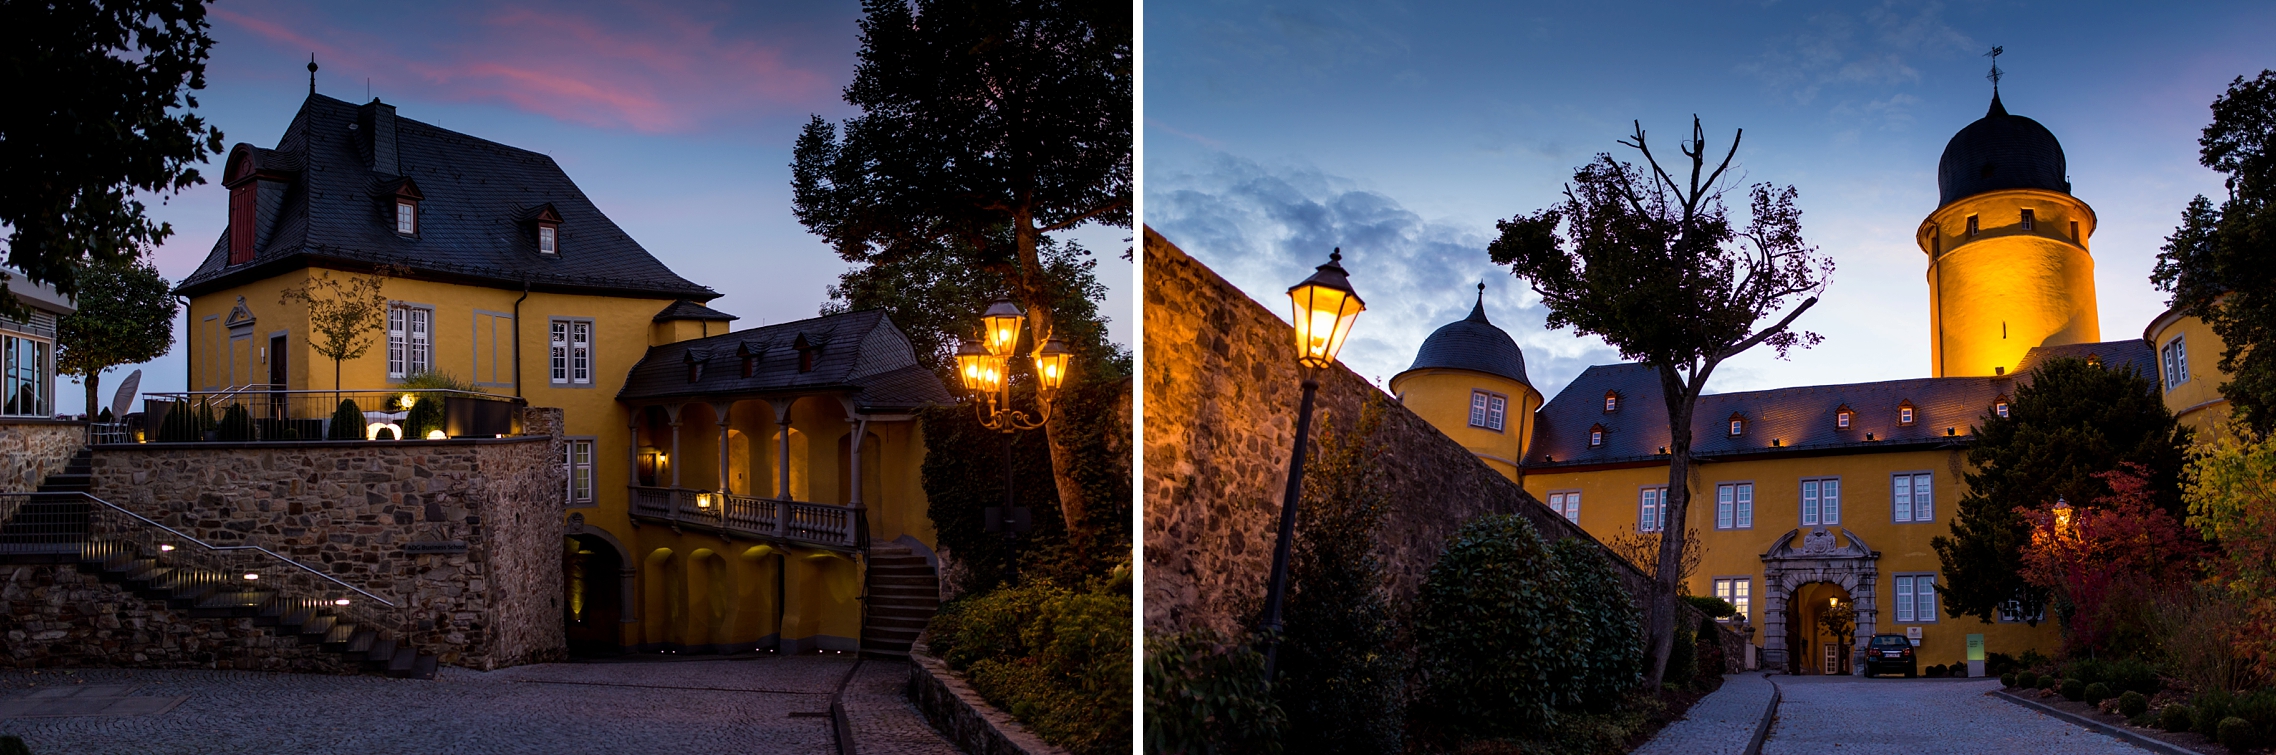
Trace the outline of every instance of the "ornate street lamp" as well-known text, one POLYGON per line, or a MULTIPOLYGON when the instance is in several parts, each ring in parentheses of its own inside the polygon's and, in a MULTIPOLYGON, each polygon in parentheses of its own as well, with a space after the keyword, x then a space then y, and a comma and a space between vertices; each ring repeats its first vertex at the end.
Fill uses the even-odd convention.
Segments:
POLYGON ((2057 535, 2068 537, 2071 533, 2073 507, 2064 499, 2059 497, 2057 503, 2053 507, 2057 535))
POLYGON ((1289 290, 1293 308, 1297 361, 1304 374, 1295 437, 1261 626, 1265 635, 1265 679, 1273 679, 1278 634, 1281 629, 1281 610, 1285 595, 1288 563, 1292 546, 1312 411, 1320 372, 1333 364, 1364 304, 1349 284, 1347 271, 1340 265, 1340 247, 1333 251, 1328 262, 1317 267, 1315 273, 1289 290))
POLYGON ((984 512, 988 531, 1018 532, 1028 529, 1027 520, 1015 504, 1010 446, 1013 433, 1043 427, 1051 415, 1055 398, 1073 364, 1073 352, 1061 338, 1045 336, 1031 355, 1036 369, 1038 406, 1034 416, 1011 408, 1009 370, 1025 316, 1019 307, 1009 301, 996 301, 982 315, 980 341, 961 341, 956 353, 958 375, 965 389, 975 394, 974 408, 981 426, 1005 434, 1007 502, 1003 510, 984 512))

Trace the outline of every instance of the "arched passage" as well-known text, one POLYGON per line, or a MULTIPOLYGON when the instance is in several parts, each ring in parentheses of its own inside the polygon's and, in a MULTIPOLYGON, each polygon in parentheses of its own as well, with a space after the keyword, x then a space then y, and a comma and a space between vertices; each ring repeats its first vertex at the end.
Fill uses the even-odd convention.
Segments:
POLYGON ((1790 649, 1787 673, 1795 675, 1832 675, 1848 673, 1850 669, 1847 653, 1857 641, 1852 634, 1835 635, 1825 620, 1838 606, 1847 605, 1854 607, 1854 600, 1849 591, 1835 583, 1813 582, 1796 587, 1788 600, 1786 636, 1790 649))
POLYGON ((616 547, 603 538, 588 533, 564 537, 564 628, 569 652, 576 655, 609 655, 621 652, 623 607, 622 583, 623 557, 616 547))
POLYGON ((1861 666, 1857 655, 1875 632, 1877 564, 1880 556, 1852 532, 1819 527, 1805 535, 1800 529, 1789 530, 1763 553, 1764 569, 1763 659, 1766 665, 1795 671, 1807 664, 1823 669, 1822 648, 1799 646, 1820 635, 1806 631, 1816 626, 1817 611, 1829 597, 1847 596, 1856 610, 1847 668, 1853 671, 1861 666), (1839 594, 1804 593, 1803 587, 1820 583, 1837 590, 1839 594), (1803 650, 1821 653, 1816 660, 1803 657, 1803 650), (1802 602, 1814 597, 1817 607, 1802 602))

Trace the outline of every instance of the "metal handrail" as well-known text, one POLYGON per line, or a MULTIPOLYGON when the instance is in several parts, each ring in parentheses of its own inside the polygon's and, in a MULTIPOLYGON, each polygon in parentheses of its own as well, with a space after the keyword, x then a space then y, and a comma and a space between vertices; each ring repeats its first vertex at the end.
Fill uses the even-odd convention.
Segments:
POLYGON ((291 395, 372 394, 398 395, 403 394, 447 394, 492 400, 512 402, 522 402, 527 400, 516 396, 468 390, 431 388, 394 387, 352 389, 268 389, 262 386, 273 384, 256 384, 212 391, 146 392, 145 397, 159 397, 165 400, 199 400, 216 401, 222 398, 244 394, 249 391, 256 396, 279 394, 291 395), (173 397, 200 397, 195 399, 173 397))
MULTIPOLYGON (((166 532, 209 551, 224 552, 252 551, 264 554, 282 563, 392 608, 403 607, 393 602, 316 570, 306 565, 257 545, 217 546, 157 522, 83 491, 61 491, 37 493, 15 492, 0 493, 0 499, 27 499, 32 496, 77 496, 139 521, 143 524, 166 532)), ((0 524, 12 520, 20 504, 13 504, 0 509, 0 524)))

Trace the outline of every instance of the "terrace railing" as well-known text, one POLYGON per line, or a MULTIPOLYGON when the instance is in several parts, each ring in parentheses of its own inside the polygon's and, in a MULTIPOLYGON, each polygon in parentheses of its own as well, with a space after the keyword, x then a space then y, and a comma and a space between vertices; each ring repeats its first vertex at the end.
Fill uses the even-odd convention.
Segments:
POLYGON ((636 517, 755 539, 803 544, 842 550, 858 550, 868 547, 865 511, 847 506, 719 493, 680 488, 630 486, 631 513, 636 517))
POLYGON ((146 394, 141 424, 122 431, 94 433, 95 443, 164 442, 194 439, 260 442, 327 439, 342 401, 354 401, 360 420, 355 436, 370 440, 380 427, 390 427, 396 439, 423 429, 411 427, 413 411, 420 402, 438 402, 442 407, 432 429, 440 429, 447 438, 492 437, 517 433, 515 408, 527 403, 521 398, 469 391, 434 389, 360 390, 285 390, 262 383, 215 391, 146 394), (223 427, 233 408, 242 408, 249 420, 248 425, 234 428, 223 427), (180 422, 168 433, 168 415, 185 411, 191 422, 180 422), (206 424, 208 414, 215 422, 206 424))

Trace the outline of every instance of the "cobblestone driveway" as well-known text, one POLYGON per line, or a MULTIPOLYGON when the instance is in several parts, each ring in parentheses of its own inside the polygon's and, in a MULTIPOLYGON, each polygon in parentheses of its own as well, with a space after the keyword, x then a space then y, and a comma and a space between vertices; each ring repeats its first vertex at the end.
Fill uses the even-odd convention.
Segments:
MULTIPOLYGON (((536 665, 485 673, 446 667, 435 681, 250 672, 125 670, 0 671, 0 699, 21 697, 36 689, 85 684, 137 685, 132 695, 188 698, 165 713, 144 716, 0 719, 0 733, 19 734, 35 753, 621 753, 716 750, 743 753, 833 754, 835 743, 827 714, 830 695, 855 666, 850 657, 805 657, 536 665)), ((906 728, 908 716, 887 716, 906 728)), ((870 727, 894 725, 872 720, 870 727)))
POLYGON ((2141 754, 2148 751, 1983 694, 1999 686, 1998 680, 1862 679, 1853 677, 1777 676, 1783 697, 1777 720, 1762 751, 1766 755, 1841 753, 1845 755, 1979 753, 2141 754))

